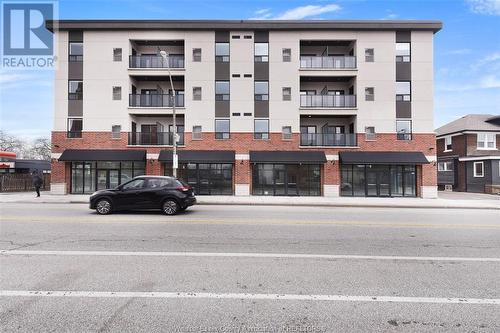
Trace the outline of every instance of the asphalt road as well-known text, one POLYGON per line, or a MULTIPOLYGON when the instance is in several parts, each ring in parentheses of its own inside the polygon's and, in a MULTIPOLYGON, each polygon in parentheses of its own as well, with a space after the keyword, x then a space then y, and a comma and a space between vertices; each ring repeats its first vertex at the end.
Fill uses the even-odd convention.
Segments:
POLYGON ((500 332, 500 212, 496 210, 320 208, 261 206, 197 206, 173 218, 150 212, 115 214, 111 216, 98 216, 82 204, 2 204, 0 231, 0 332, 33 332, 268 332, 419 331, 500 332))

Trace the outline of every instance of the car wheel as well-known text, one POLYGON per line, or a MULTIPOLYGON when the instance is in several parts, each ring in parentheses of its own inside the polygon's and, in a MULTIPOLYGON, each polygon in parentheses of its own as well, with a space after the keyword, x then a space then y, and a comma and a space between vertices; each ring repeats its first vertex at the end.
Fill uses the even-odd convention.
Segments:
POLYGON ((96 204, 96 210, 98 214, 105 215, 109 214, 112 212, 112 208, 111 203, 108 199, 100 199, 96 204))
POLYGON ((172 199, 167 199, 163 204, 162 208, 163 212, 167 215, 174 215, 179 211, 179 207, 176 201, 172 199))

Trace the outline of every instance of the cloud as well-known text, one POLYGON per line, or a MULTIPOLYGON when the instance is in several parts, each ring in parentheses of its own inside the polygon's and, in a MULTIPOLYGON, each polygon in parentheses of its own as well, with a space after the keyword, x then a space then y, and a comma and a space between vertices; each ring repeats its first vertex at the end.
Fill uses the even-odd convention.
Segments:
POLYGON ((486 66, 488 66, 489 71, 490 70, 500 70, 500 53, 499 51, 489 54, 484 57, 473 63, 472 62, 471 69, 475 71, 476 71, 486 66))
POLYGON ((466 0, 472 12, 478 14, 497 16, 500 16, 500 0, 466 0))
POLYGON ((436 84, 438 91, 449 92, 458 92, 475 90, 490 89, 496 89, 500 88, 500 76, 493 74, 489 74, 481 77, 475 82, 471 81, 467 83, 457 84, 459 83, 442 83, 436 84))
POLYGON ((450 55, 463 55, 472 53, 472 50, 467 48, 463 48, 465 49, 459 49, 451 50, 443 52, 443 54, 450 55))
POLYGON ((395 13, 391 10, 386 10, 386 16, 381 18, 381 20, 390 20, 395 19, 399 17, 399 15, 395 13))
POLYGON ((326 5, 310 5, 302 6, 290 9, 277 15, 273 15, 270 9, 263 9, 257 10, 254 14, 255 16, 248 19, 257 20, 264 20, 268 19, 281 20, 298 20, 318 16, 322 14, 328 13, 337 12, 341 10, 340 6, 336 4, 328 4, 326 5))

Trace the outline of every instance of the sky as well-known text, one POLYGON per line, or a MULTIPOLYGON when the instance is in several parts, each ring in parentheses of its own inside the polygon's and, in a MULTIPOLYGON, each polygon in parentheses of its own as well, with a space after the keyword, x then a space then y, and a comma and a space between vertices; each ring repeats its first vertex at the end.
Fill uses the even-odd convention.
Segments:
MULTIPOLYGON (((397 20, 402 19, 439 20, 443 22, 443 29, 435 35, 434 48, 434 115, 436 128, 469 113, 500 114, 500 0, 444 0, 439 1, 423 0, 418 1, 408 0, 348 0, 338 1, 316 0, 303 1, 289 0, 229 0, 204 0, 164 1, 156 0, 59 0, 59 19, 305 19, 345 20, 350 19, 366 19, 397 20)), ((45 70, 4 71, 0 72, 0 130, 28 139, 43 136, 49 137, 53 122, 53 72, 45 70)))

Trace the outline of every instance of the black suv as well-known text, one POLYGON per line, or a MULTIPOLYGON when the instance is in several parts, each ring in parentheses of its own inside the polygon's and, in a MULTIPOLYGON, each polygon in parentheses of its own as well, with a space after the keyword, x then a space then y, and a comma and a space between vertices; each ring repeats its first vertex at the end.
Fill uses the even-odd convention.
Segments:
POLYGON ((193 190, 190 186, 175 178, 163 176, 139 176, 121 185, 114 189, 109 189, 98 191, 91 195, 90 200, 90 209, 95 209, 97 213, 105 215, 118 210, 138 210, 161 209, 166 215, 174 215, 179 212, 196 203, 196 199, 193 190))

